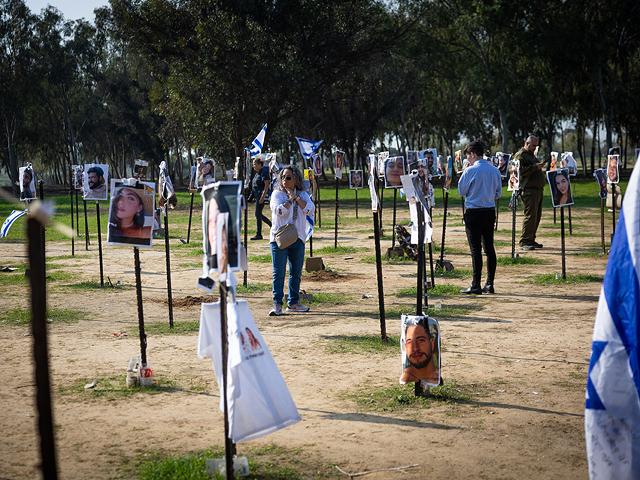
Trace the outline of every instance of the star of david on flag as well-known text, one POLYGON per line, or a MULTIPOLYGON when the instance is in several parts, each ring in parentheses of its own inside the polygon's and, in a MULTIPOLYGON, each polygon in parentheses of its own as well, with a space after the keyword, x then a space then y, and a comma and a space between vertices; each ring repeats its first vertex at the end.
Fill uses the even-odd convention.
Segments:
POLYGON ((592 350, 587 383, 585 414, 585 431, 590 479, 640 479, 640 331, 639 327, 640 315, 640 169, 637 163, 630 179, 612 244, 606 271, 600 295, 594 328, 592 350))
POLYGON ((261 154, 263 148, 264 140, 266 134, 267 124, 265 124, 263 128, 262 128, 257 136, 252 143, 252 145, 250 150, 252 158, 260 154, 261 154))
POLYGON ((302 156, 306 159, 309 159, 315 152, 322 142, 322 140, 318 141, 313 141, 295 137, 298 142, 302 156))

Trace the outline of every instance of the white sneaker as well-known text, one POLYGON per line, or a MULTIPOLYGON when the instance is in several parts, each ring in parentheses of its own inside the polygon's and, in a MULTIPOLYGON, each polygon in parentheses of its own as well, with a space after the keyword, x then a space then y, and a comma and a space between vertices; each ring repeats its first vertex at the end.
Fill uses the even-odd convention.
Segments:
POLYGON ((279 303, 274 303, 273 307, 269 313, 270 316, 280 316, 283 314, 282 309, 282 305, 278 304, 279 303))
POLYGON ((286 311, 289 312, 305 312, 309 311, 309 307, 304 306, 299 303, 292 305, 288 305, 286 311))

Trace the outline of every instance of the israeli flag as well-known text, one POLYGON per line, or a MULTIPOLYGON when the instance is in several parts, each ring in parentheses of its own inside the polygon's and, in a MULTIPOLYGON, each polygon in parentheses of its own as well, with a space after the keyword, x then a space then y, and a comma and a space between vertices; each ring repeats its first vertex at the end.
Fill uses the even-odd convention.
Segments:
POLYGON ((261 154, 263 148, 264 140, 266 134, 267 124, 265 124, 253 142, 250 150, 252 158, 260 154, 261 154))
POLYGON ((585 431, 590 479, 640 479, 640 471, 640 264, 640 167, 636 164, 629 183, 613 241, 599 301, 594 329, 592 350, 587 383, 585 414, 585 431))
POLYGON ((298 142, 302 156, 306 159, 309 159, 315 152, 322 142, 322 140, 318 141, 313 141, 295 137, 298 142))
POLYGON ((6 237, 11 227, 16 220, 27 213, 26 211, 13 210, 11 214, 7 218, 2 225, 0 232, 0 237, 6 237))

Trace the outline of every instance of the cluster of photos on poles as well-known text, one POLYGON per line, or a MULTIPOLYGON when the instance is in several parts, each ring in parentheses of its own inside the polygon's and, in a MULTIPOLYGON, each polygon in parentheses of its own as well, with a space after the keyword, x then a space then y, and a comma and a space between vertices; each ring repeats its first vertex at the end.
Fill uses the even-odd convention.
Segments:
MULTIPOLYGON (((223 361, 221 347, 221 322, 226 321, 228 349, 226 388, 230 431, 229 436, 235 443, 255 439, 297 422, 301 419, 285 383, 251 314, 247 302, 235 300, 236 272, 247 271, 247 252, 241 241, 241 211, 246 208, 242 182, 238 181, 240 160, 236 161, 235 168, 225 172, 227 180, 217 181, 215 160, 199 157, 191 168, 188 190, 191 194, 200 191, 203 201, 202 214, 203 240, 203 273, 197 280, 197 286, 211 293, 216 283, 210 276, 216 272, 218 279, 231 293, 226 304, 226 320, 221 316, 221 303, 202 304, 198 356, 211 358, 218 383, 222 387, 223 361)), ((164 161, 159 165, 158 199, 159 209, 155 205, 155 183, 147 181, 148 161, 136 160, 132 178, 110 179, 108 164, 72 165, 73 187, 81 192, 84 200, 108 201, 110 192, 107 244, 151 248, 154 230, 159 229, 161 213, 178 202, 164 161)), ((454 168, 459 174, 468 166, 460 150, 452 156, 438 156, 435 148, 408 152, 406 156, 390 156, 388 151, 369 155, 368 182, 374 212, 380 209, 379 189, 401 189, 409 204, 412 223, 411 244, 418 244, 418 208, 422 208, 424 216, 424 244, 432 241, 431 209, 435 204, 432 178, 440 177, 444 189, 450 189, 454 168)), ((440 329, 437 320, 426 315, 401 315, 401 383, 420 382, 430 387, 441 384, 441 362, 440 329)), ((546 173, 554 208, 573 204, 570 180, 578 171, 572 152, 551 152, 550 166, 546 173)), ((619 182, 620 147, 609 150, 607 166, 594 172, 601 198, 606 198, 608 186, 619 182)), ((495 156, 485 155, 507 181, 509 192, 519 189, 519 164, 508 154, 498 151, 495 156)), ((30 163, 19 169, 20 199, 28 202, 37 198, 35 172, 30 163)), ((317 191, 317 177, 323 173, 322 155, 302 155, 310 159, 312 168, 304 170, 304 180, 312 199, 317 191)), ((262 154, 259 149, 274 186, 278 173, 284 166, 273 153, 262 154)), ((363 170, 349 170, 349 188, 357 190, 364 188, 365 179, 363 170)), ((336 179, 342 179, 345 153, 338 150, 332 160, 336 179)), ((243 172, 250 172, 251 151, 246 150, 243 172)), ((221 390, 220 406, 223 411, 224 398, 221 390)), ((310 236, 313 230, 313 222, 310 218, 310 236)), ((3 235, 9 229, 4 222, 3 235)), ((244 187, 249 187, 246 177, 244 187)))

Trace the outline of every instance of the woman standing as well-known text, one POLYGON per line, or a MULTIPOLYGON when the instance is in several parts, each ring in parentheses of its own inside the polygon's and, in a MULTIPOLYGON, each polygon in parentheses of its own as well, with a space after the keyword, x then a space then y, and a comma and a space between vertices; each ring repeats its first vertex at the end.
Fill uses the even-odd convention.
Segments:
POLYGON ((304 259, 306 235, 306 216, 314 213, 315 207, 309 195, 305 190, 303 178, 298 168, 292 165, 286 165, 280 172, 269 204, 272 211, 272 226, 270 232, 270 241, 273 269, 273 307, 268 315, 275 316, 282 315, 284 281, 288 259, 289 266, 288 299, 287 312, 307 312, 309 308, 299 303, 299 294, 301 275, 304 259), (297 232, 298 238, 294 243, 282 249, 278 247, 275 238, 275 233, 282 225, 293 224, 297 232))

